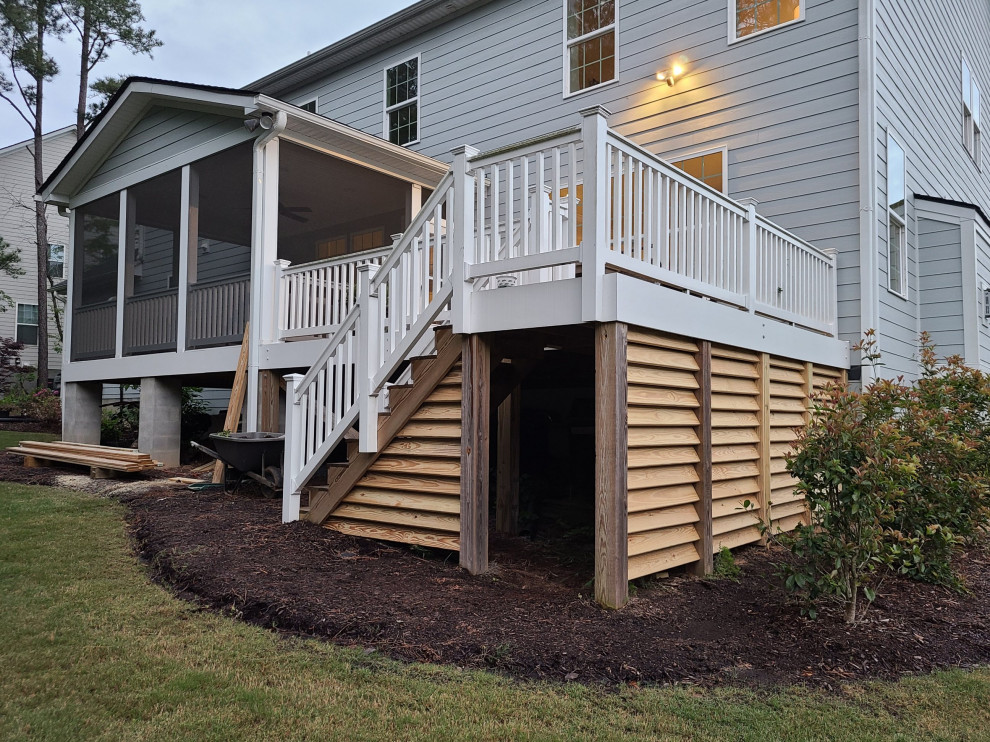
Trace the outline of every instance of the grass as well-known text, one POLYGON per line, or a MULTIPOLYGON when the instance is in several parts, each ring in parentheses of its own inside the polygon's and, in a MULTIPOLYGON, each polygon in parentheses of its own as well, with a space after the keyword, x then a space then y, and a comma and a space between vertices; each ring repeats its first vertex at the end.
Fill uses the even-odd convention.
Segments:
POLYGON ((283 638, 227 617, 199 611, 148 581, 144 568, 133 558, 118 503, 83 493, 0 483, 0 739, 271 740, 319 738, 459 740, 522 739, 824 740, 979 740, 990 735, 990 671, 953 671, 891 683, 858 684, 831 695, 794 687, 763 691, 650 688, 610 691, 576 685, 561 686, 516 682, 485 673, 443 667, 403 665, 372 654, 317 642, 283 638))
POLYGON ((58 435, 49 433, 6 431, 0 431, 0 450, 16 446, 21 440, 44 441, 46 442, 60 439, 58 435))

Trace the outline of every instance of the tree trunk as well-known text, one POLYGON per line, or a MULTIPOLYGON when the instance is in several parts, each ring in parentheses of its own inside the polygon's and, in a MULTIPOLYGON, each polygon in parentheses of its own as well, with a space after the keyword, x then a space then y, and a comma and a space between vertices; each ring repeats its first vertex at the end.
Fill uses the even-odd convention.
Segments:
MULTIPOLYGON (((37 297, 38 325, 38 352, 37 371, 38 385, 43 387, 48 385, 48 289, 47 272, 49 251, 47 233, 46 204, 36 200, 35 205, 36 231, 37 297)), ((37 99, 35 109, 34 132, 34 163, 36 192, 40 189, 44 181, 43 160, 43 101, 44 75, 35 78, 37 99)), ((44 35, 43 31, 46 27, 47 3, 42 0, 37 3, 37 18, 38 38, 37 51, 40 70, 44 57, 44 35)))
POLYGON ((81 33, 81 46, 79 82, 76 128, 77 140, 82 138, 85 130, 85 123, 86 105, 88 89, 89 59, 91 48, 90 32, 91 28, 90 17, 90 8, 88 4, 84 7, 82 35, 81 33))
POLYGON ((845 613, 845 621, 849 624, 856 624, 857 610, 858 588, 854 579, 850 579, 848 582, 850 592, 847 597, 845 613))

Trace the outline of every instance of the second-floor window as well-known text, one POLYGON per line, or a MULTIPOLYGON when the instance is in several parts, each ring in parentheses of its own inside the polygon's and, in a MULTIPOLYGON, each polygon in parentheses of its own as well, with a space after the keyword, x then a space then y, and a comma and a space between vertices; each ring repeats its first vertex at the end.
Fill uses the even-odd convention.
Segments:
POLYGON ((567 86, 567 93, 575 93, 614 80, 616 75, 615 55, 616 39, 615 0, 565 0, 567 86))
POLYGON ((57 244, 49 243, 48 271, 48 277, 55 279, 60 279, 64 277, 64 268, 65 246, 61 244, 57 244))
POLYGON ((905 158, 903 149, 888 132, 887 141, 887 189, 888 223, 888 287, 890 291, 903 297, 907 297, 906 207, 905 158))
POLYGON ((419 58, 415 57, 385 70, 385 126, 386 136, 389 141, 400 146, 419 142, 419 58))
POLYGON ((719 191, 725 193, 725 182, 724 151, 720 149, 673 161, 671 164, 679 169, 719 191))
POLYGON ((980 120, 981 92, 977 81, 972 74, 967 62, 962 60, 962 86, 963 142, 968 152, 980 166, 981 160, 981 124, 980 120))
POLYGON ((804 3, 800 0, 729 0, 730 24, 730 42, 802 19, 804 3))

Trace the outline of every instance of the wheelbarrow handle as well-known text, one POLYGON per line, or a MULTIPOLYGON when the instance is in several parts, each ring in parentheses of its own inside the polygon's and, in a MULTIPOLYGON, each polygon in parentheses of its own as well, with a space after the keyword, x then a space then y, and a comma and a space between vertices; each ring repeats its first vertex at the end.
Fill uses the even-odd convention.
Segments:
POLYGON ((194 441, 190 441, 190 444, 197 450, 202 452, 206 454, 215 460, 221 460, 220 456, 213 450, 194 441))

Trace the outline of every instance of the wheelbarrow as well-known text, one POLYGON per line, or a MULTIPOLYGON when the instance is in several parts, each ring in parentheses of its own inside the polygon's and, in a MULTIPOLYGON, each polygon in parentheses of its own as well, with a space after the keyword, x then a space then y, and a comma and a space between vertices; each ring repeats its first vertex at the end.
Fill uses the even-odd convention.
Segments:
POLYGON ((284 451, 284 433, 247 432, 243 433, 214 434, 210 436, 216 451, 193 442, 195 448, 224 464, 223 484, 225 493, 233 493, 246 477, 254 480, 270 491, 273 496, 282 490, 282 463, 284 451), (228 483, 234 479, 232 486, 228 483))

